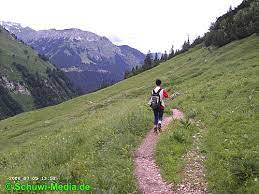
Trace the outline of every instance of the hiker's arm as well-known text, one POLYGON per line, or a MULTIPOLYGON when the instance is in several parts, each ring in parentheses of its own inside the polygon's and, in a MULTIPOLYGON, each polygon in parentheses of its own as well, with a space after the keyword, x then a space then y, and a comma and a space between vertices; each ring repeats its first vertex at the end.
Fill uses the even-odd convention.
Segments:
POLYGON ((163 90, 163 94, 164 98, 168 98, 169 96, 166 90, 163 90))

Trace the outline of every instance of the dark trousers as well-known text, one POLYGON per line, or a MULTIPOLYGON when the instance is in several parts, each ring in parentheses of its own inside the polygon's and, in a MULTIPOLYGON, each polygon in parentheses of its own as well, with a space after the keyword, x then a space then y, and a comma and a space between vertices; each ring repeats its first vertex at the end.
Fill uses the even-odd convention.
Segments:
POLYGON ((153 110, 154 114, 154 125, 158 125, 158 121, 162 121, 163 117, 164 110, 163 109, 159 109, 157 110, 153 110))

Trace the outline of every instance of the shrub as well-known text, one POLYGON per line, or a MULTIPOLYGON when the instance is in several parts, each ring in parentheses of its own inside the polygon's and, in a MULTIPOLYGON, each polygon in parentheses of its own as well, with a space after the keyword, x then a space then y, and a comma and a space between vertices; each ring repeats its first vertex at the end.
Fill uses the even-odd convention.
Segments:
POLYGON ((45 62, 49 61, 49 59, 46 55, 42 54, 38 54, 39 58, 40 58, 45 61, 47 61, 45 62))
POLYGON ((191 123, 189 119, 181 119, 180 121, 181 125, 185 128, 183 129, 188 129, 190 127, 191 123))
POLYGON ((242 184, 247 181, 250 177, 255 176, 256 176, 256 158, 254 158, 250 156, 246 157, 234 156, 231 160, 230 170, 234 176, 237 180, 239 184, 242 184))
POLYGON ((170 138, 172 141, 176 140, 177 142, 182 143, 186 142, 186 134, 182 128, 178 128, 176 129, 170 134, 170 138))
POLYGON ((197 114, 196 110, 192 109, 188 112, 187 117, 190 119, 194 119, 197 115, 197 114))

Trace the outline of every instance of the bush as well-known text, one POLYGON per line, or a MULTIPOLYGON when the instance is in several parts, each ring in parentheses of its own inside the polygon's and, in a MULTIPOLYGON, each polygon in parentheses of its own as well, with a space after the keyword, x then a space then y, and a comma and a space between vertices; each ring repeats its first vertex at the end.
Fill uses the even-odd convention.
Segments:
POLYGON ((183 129, 188 129, 190 127, 191 123, 189 119, 188 118, 186 119, 181 119, 180 121, 181 125, 185 128, 183 129))
POLYGON ((255 158, 251 156, 245 157, 235 156, 230 159, 231 160, 230 165, 231 163, 230 170, 239 184, 242 184, 247 181, 250 177, 255 176, 256 176, 256 158, 255 158))
POLYGON ((42 54, 38 54, 39 58, 40 58, 45 61, 47 61, 45 62, 49 61, 49 59, 46 55, 42 54))
POLYGON ((192 109, 188 112, 187 117, 190 119, 194 119, 197 115, 197 114, 196 110, 192 109))
POLYGON ((170 134, 170 138, 172 141, 176 140, 177 142, 182 143, 186 142, 186 134, 182 128, 178 128, 176 129, 170 134))

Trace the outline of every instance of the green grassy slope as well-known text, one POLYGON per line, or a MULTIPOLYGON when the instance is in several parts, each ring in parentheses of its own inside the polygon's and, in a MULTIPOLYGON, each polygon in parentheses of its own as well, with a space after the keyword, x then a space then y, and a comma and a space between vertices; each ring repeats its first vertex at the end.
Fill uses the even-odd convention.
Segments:
MULTIPOLYGON (((231 173, 230 164, 235 164, 235 156, 242 162, 242 157, 248 157, 249 161, 255 162, 256 134, 255 119, 256 98, 258 104, 258 87, 256 75, 259 59, 259 39, 254 35, 240 41, 234 42, 219 49, 215 49, 211 53, 205 48, 199 46, 152 69, 107 88, 91 94, 79 97, 55 106, 21 114, 0 122, 0 184, 4 183, 9 176, 58 176, 60 182, 84 182, 88 180, 95 188, 116 193, 137 193, 136 185, 133 174, 132 153, 152 124, 152 112, 146 104, 155 79, 159 76, 164 82, 164 87, 172 88, 183 94, 174 101, 170 102, 170 106, 180 106, 186 113, 195 108, 198 118, 205 123, 209 131, 203 146, 209 159, 206 164, 210 187, 214 192, 232 191, 235 185, 237 190, 241 187, 232 176, 224 176, 231 173)), ((252 188, 255 184, 253 174, 247 178, 247 182, 252 188)), ((168 107, 166 112, 170 112, 168 107)))
MULTIPOLYGON (((39 58, 37 53, 31 48, 16 40, 5 30, 0 26, 0 63, 0 75, 6 75, 10 80, 19 82, 23 80, 21 73, 15 67, 14 63, 21 64, 26 64, 26 66, 30 72, 35 73, 37 72, 42 75, 46 77, 47 76, 46 72, 47 68, 55 68, 51 63, 46 62, 39 58), (29 58, 26 57, 29 56, 29 58)), ((13 94, 13 99, 18 100, 24 98, 27 100, 21 100, 20 102, 22 106, 25 111, 30 110, 34 107, 33 97, 29 96, 20 94, 20 95, 13 94)))
MULTIPOLYGON (((44 107, 47 103, 44 104, 42 99, 46 99, 50 96, 54 99, 59 102, 72 96, 73 96, 73 92, 66 80, 61 74, 56 71, 54 65, 44 60, 39 57, 37 52, 30 47, 17 40, 7 31, 1 26, 0 27, 0 85, 7 89, 10 94, 9 98, 13 98, 20 105, 24 111, 28 111, 34 109, 38 107, 44 107), (7 85, 5 81, 1 81, 2 77, 6 79, 13 84, 16 85, 20 84, 26 88, 30 91, 31 95, 26 94, 15 91, 16 89, 7 88, 6 85, 7 85)), ((12 109, 12 107, 6 106, 6 100, 0 99, 0 111, 1 109, 0 119, 13 115, 10 110, 5 109, 12 109)), ((55 103, 51 103, 48 105, 57 104, 55 103)))
POLYGON ((46 72, 47 68, 54 68, 54 67, 51 63, 43 61, 43 60, 38 57, 38 53, 35 51, 30 47, 16 40, 5 30, 0 26, 1 31, 0 35, 1 55, 0 61, 1 67, 1 71, 2 71, 9 75, 11 79, 16 79, 22 81, 20 74, 13 65, 13 62, 21 64, 26 64, 26 66, 30 72, 34 73, 38 72, 40 74, 44 76, 47 76, 46 72))
MULTIPOLYGON (((187 116, 200 120, 204 123, 207 130, 201 143, 202 151, 207 158, 205 165, 209 188, 214 193, 258 193, 258 139, 259 135, 258 126, 258 102, 259 98, 258 93, 259 47, 259 38, 254 35, 251 37, 235 42, 213 51, 211 53, 204 49, 195 49, 188 54, 168 62, 168 66, 172 63, 181 64, 181 67, 177 67, 171 74, 175 87, 183 94, 169 105, 183 108, 187 116)), ((157 160, 162 169, 164 175, 167 180, 178 183, 181 179, 181 172, 184 162, 181 157, 191 146, 193 132, 202 131, 191 125, 188 129, 178 122, 170 126, 168 131, 161 136, 157 149, 157 160)))

